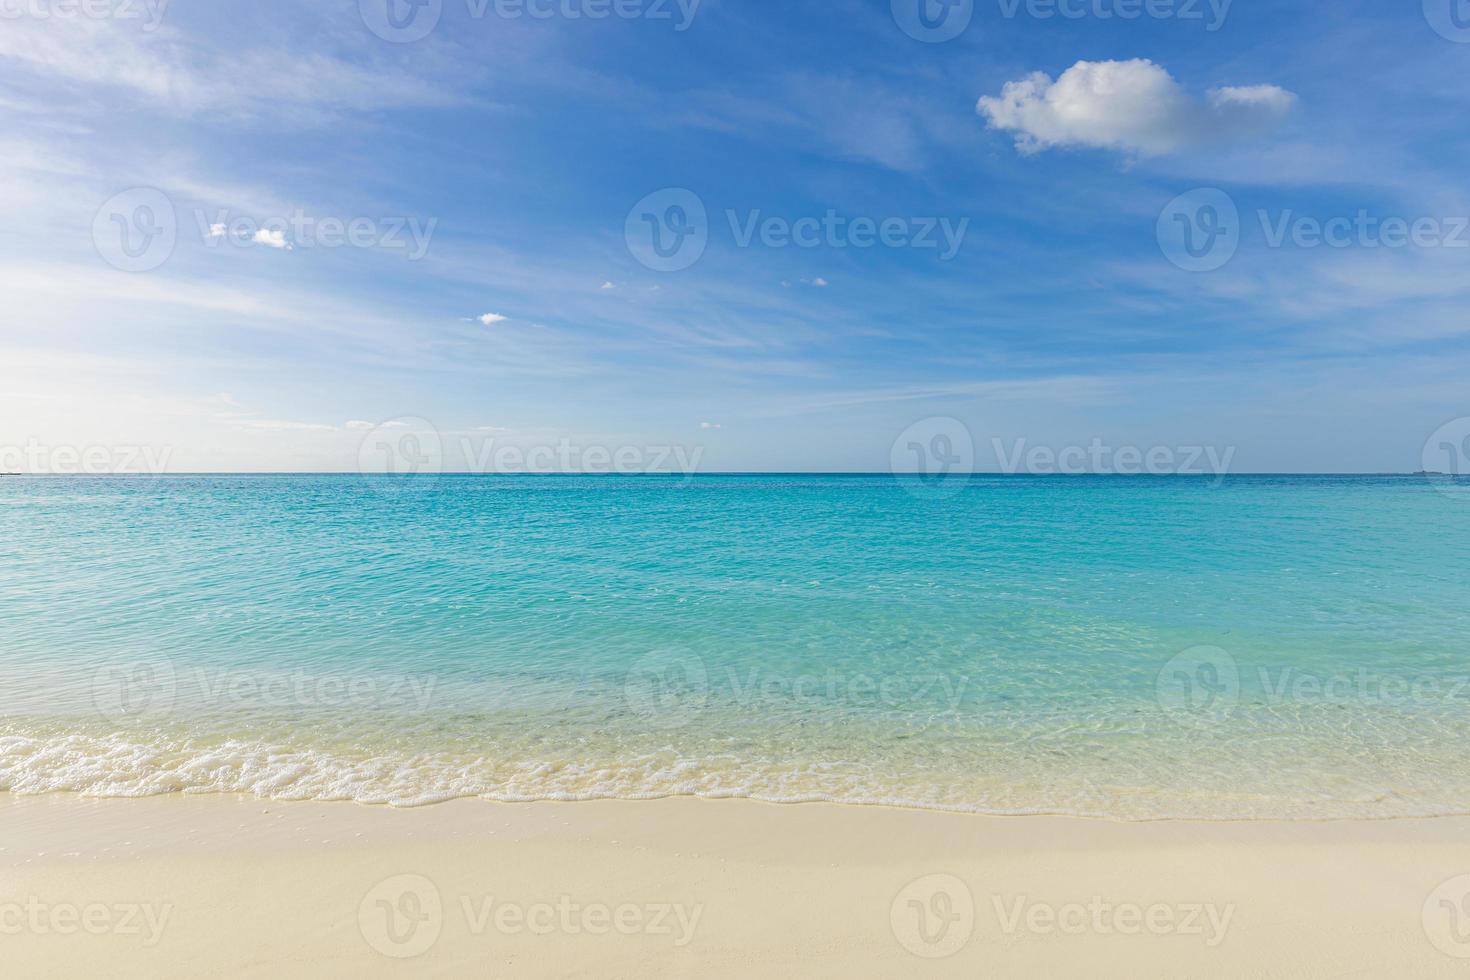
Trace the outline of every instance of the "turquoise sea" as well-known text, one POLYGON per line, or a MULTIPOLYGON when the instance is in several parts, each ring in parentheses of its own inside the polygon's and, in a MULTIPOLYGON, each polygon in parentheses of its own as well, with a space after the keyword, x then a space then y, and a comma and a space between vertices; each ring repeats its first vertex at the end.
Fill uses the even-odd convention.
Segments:
POLYGON ((942 494, 886 476, 511 477, 367 478, 354 475, 0 479, 0 790, 121 795, 208 791, 410 805, 464 796, 509 800, 695 796, 886 803, 1000 813, 1064 812, 1132 819, 1384 816, 1470 812, 1470 480, 1399 477, 976 477, 942 494))

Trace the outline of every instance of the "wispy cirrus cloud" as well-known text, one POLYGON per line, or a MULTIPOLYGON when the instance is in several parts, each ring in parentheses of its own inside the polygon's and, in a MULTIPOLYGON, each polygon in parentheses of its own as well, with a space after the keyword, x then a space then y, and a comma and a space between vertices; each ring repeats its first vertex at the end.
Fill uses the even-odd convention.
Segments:
POLYGON ((444 106, 465 102, 465 97, 426 73, 399 64, 348 57, 346 53, 294 50, 274 44, 245 49, 197 34, 186 35, 167 25, 145 32, 126 22, 81 17, 7 18, 0 39, 0 60, 10 65, 12 85, 23 87, 19 73, 81 87, 97 86, 129 97, 135 108, 152 105, 172 113, 221 112, 250 115, 267 112, 277 121, 290 112, 318 114, 423 106, 444 106))

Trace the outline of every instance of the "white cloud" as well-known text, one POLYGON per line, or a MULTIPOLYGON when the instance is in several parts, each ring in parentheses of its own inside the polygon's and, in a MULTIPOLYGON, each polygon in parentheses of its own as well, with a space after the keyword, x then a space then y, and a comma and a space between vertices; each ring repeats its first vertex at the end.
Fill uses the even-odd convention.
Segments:
POLYGON ((338 431, 335 426, 326 424, 305 422, 293 420, 264 418, 262 419, 245 419, 237 420, 232 423, 235 428, 243 430, 270 432, 289 432, 296 431, 329 432, 338 431))
POLYGON ((370 430, 376 427, 372 422, 361 420, 351 420, 346 423, 346 429, 357 430, 370 430))
POLYGON ((699 427, 703 430, 717 430, 722 428, 722 424, 706 421, 702 421, 699 427))
POLYGON ((476 318, 479 322, 486 326, 490 326, 496 323, 506 320, 506 316, 494 313, 485 313, 476 318))
POLYGON ((279 229, 260 228, 252 237, 252 242, 262 244, 272 248, 291 251, 294 246, 285 240, 283 231, 279 229))
POLYGON ((825 288, 829 285, 828 281, 822 277, 817 277, 811 281, 811 285, 821 288, 825 288))
POLYGON ((1117 149, 1149 156, 1164 155, 1244 139, 1267 132, 1285 117, 1297 100, 1295 95, 1272 84, 1209 89, 1203 101, 1191 96, 1164 68, 1144 58, 1126 61, 1078 62, 1054 80, 1041 71, 1005 84, 1000 95, 980 97, 976 107, 993 128, 1014 132, 1018 150, 1029 155, 1051 147, 1079 146, 1117 149))
POLYGON ((616 288, 616 284, 610 281, 604 281, 599 289, 606 290, 611 290, 616 288))

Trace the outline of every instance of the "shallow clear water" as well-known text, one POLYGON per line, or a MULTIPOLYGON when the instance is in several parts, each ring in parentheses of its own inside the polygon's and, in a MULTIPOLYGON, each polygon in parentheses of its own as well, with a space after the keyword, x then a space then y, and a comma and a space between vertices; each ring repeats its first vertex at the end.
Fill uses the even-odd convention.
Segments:
POLYGON ((127 795, 185 790, 410 804, 471 795, 510 800, 682 794, 899 803, 995 812, 1071 812, 1125 817, 1318 817, 1470 812, 1470 561, 1470 484, 1402 477, 978 478, 947 497, 882 476, 448 477, 422 482, 339 476, 0 479, 0 789, 127 795))

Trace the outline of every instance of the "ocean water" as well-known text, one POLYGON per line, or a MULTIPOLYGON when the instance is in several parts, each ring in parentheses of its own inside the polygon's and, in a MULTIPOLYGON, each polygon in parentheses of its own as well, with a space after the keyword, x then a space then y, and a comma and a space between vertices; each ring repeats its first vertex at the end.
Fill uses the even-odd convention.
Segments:
POLYGON ((466 796, 513 800, 699 796, 882 803, 1000 813, 1064 812, 1129 819, 1385 817, 1470 811, 1470 482, 1406 477, 977 477, 941 492, 886 476, 706 476, 692 478, 233 476, 0 479, 0 790, 127 796, 182 791, 413 805, 466 796))

